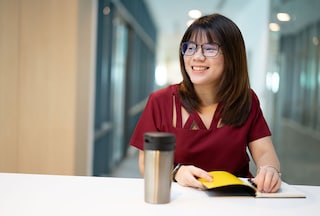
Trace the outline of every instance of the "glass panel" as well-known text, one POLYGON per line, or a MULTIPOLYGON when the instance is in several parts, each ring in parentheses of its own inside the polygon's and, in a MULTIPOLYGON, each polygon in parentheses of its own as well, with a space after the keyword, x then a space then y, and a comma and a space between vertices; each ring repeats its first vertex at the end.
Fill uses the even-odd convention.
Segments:
POLYGON ((319 61, 319 36, 320 34, 318 26, 320 22, 319 20, 317 25, 314 24, 308 26, 302 29, 299 32, 281 36, 280 45, 281 43, 281 57, 282 55, 280 66, 282 75, 285 80, 282 84, 285 92, 282 115, 295 121, 300 124, 316 130, 319 120, 319 61))
POLYGON ((112 93, 110 104, 112 108, 114 128, 113 139, 113 144, 112 142, 113 150, 112 159, 114 163, 118 162, 122 156, 124 141, 125 100, 125 84, 126 76, 125 78, 126 70, 126 65, 128 32, 127 28, 124 22, 119 17, 115 17, 113 21, 114 29, 114 43, 113 52, 112 56, 114 57, 112 62, 111 73, 111 95, 112 93))

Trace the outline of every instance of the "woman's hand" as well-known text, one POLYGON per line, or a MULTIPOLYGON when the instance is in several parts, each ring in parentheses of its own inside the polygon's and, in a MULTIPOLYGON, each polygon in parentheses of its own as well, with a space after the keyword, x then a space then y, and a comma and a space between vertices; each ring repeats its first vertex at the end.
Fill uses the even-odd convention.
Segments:
POLYGON ((203 178, 207 180, 207 181, 211 181, 213 180, 211 175, 207 172, 206 171, 192 165, 181 165, 177 172, 175 176, 175 179, 180 185, 185 186, 197 188, 201 189, 205 189, 204 185, 199 181, 198 182, 198 178, 203 178))
POLYGON ((280 170, 280 163, 271 140, 271 136, 267 136, 256 140, 249 143, 249 149, 256 165, 259 169, 257 170, 257 174, 254 181, 257 186, 258 191, 263 192, 269 193, 273 192, 277 192, 281 185, 280 170))
POLYGON ((258 169, 257 174, 257 175, 254 180, 254 181, 257 186, 258 191, 268 193, 277 192, 281 185, 281 175, 277 169, 275 167, 266 165, 267 166, 262 166, 258 169))

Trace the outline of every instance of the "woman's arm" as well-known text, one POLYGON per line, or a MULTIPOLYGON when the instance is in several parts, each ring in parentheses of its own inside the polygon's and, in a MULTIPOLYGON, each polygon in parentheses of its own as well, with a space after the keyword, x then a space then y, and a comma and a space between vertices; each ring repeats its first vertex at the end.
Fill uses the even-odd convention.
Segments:
POLYGON ((270 137, 268 136, 254 141, 249 143, 249 149, 257 168, 257 174, 254 181, 257 185, 258 190, 264 192, 275 192, 279 189, 281 184, 280 171, 280 163, 273 145, 270 137))

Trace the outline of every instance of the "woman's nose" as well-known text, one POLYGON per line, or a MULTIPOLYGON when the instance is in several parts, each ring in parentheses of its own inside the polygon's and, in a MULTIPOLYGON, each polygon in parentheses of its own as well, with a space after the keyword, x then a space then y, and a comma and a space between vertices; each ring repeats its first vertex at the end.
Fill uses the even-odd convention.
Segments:
POLYGON ((198 59, 202 59, 200 60, 205 59, 205 56, 203 54, 202 48, 201 47, 197 47, 197 48, 194 54, 194 58, 198 59))

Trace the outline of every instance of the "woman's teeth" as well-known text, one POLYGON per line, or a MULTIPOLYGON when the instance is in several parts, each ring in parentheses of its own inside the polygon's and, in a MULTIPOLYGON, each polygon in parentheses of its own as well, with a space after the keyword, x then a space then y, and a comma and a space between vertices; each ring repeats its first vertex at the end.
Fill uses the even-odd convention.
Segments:
POLYGON ((202 71, 208 69, 208 67, 204 67, 194 66, 191 68, 196 71, 202 71))

